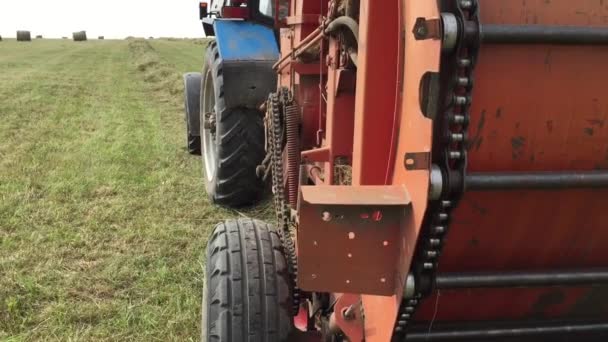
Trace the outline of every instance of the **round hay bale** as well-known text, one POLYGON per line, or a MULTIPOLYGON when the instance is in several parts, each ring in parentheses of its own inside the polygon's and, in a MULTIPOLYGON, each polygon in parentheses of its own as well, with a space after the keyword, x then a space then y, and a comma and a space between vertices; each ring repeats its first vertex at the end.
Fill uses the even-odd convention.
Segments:
POLYGON ((37 34, 36 39, 43 39, 43 36, 42 35, 38 35, 37 34))
POLYGON ((29 31, 17 31, 17 41, 31 41, 31 32, 29 31))
POLYGON ((74 32, 73 35, 73 40, 76 41, 85 41, 87 40, 86 31, 81 31, 77 32, 74 32))
POLYGON ((103 40, 106 38, 104 36, 100 36, 99 35, 98 40, 103 40))
POLYGON ((2 36, 0 36, 0 41, 2 41, 2 36))

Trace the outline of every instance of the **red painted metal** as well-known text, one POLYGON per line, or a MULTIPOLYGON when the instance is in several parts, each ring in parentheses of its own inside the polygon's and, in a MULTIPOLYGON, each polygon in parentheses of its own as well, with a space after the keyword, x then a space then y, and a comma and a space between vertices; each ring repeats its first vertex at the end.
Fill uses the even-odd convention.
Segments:
POLYGON ((221 14, 222 18, 241 19, 249 19, 250 17, 250 10, 248 7, 232 6, 224 6, 221 10, 221 14))
MULTIPOLYGON (((608 47, 529 45, 490 46, 485 44, 481 49, 477 68, 471 114, 469 172, 530 171, 562 171, 608 169, 608 99, 603 81, 608 77, 608 47)), ((606 209, 608 205, 608 191, 604 189, 467 193, 455 214, 439 271, 489 271, 565 269, 606 266, 608 258, 608 231, 606 227, 606 209)), ((546 289, 510 289, 447 291, 426 300, 417 318, 422 321, 447 321, 538 318, 545 317, 602 317, 608 320, 608 291, 604 288, 557 288, 546 289)), ((608 7, 592 0, 567 1, 563 0, 521 2, 482 0, 480 6, 483 24, 530 24, 590 26, 607 27, 608 7)))
POLYGON ((391 132, 395 122, 395 111, 397 76, 399 37, 398 25, 399 19, 399 1, 361 1, 360 16, 360 31, 359 60, 357 72, 357 82, 356 103, 354 123, 355 135, 353 149, 353 183, 363 185, 384 185, 386 180, 386 174, 390 163, 389 159, 391 139, 391 132))
MULTIPOLYGON (((403 44, 398 45, 404 50, 398 53, 406 62, 403 66, 394 65, 395 71, 400 70, 399 76, 400 84, 396 118, 396 130, 392 127, 383 133, 392 138, 383 149, 388 151, 391 144, 395 144, 395 154, 391 159, 392 167, 382 170, 386 173, 382 177, 389 177, 391 184, 404 184, 411 194, 412 202, 412 214, 403 227, 399 241, 401 248, 399 264, 400 278, 404 282, 410 267, 410 261, 413 254, 428 202, 429 172, 430 164, 422 165, 413 170, 406 170, 404 156, 409 153, 427 153, 431 151, 432 143, 432 122, 422 114, 419 103, 420 81, 425 73, 439 71, 441 44, 435 40, 416 41, 411 34, 405 34, 403 44)), ((393 297, 383 297, 362 295, 366 316, 366 341, 383 342, 391 340, 399 305, 402 299, 402 292, 397 291, 393 297)), ((435 2, 405 1, 399 9, 399 32, 407 32, 407 27, 412 27, 418 17, 439 18, 439 10, 435 2)), ((404 284, 398 289, 402 290, 404 284)))
MULTIPOLYGON (((329 0, 293 0, 286 28, 280 31, 282 61, 277 66, 280 86, 290 87, 301 110, 300 142, 307 183, 318 185, 301 186, 298 211, 299 285, 306 291, 356 293, 365 311, 363 338, 369 342, 390 342, 410 265, 428 202, 430 157, 433 147, 432 123, 420 110, 420 83, 426 72, 440 72, 441 42, 436 39, 416 41, 411 31, 418 17, 436 21, 441 15, 436 1, 360 1, 358 64, 355 72, 343 62, 337 39, 322 36, 313 18, 331 15, 329 0), (408 206, 403 203, 399 221, 390 214, 392 224, 363 227, 360 221, 375 217, 371 214, 349 221, 323 221, 324 213, 344 212, 349 218, 364 207, 387 205, 385 197, 400 188, 409 195, 408 206), (335 185, 334 170, 336 157, 352 162, 352 184, 335 185), (318 48, 319 60, 297 59, 294 50, 318 48), (377 253, 374 245, 383 233, 392 247, 377 253), (414 168, 406 169, 407 155, 420 156, 414 168), (391 288, 374 281, 390 273, 391 288), (349 240, 349 231, 366 239, 349 240), (364 185, 382 186, 367 193, 364 185)), ((607 47, 527 46, 482 46, 477 68, 471 113, 469 167, 470 172, 591 170, 608 168, 608 106, 603 83, 608 77, 607 47)), ((608 190, 568 190, 564 191, 535 191, 466 193, 452 220, 449 237, 441 259, 440 271, 459 272, 561 269, 606 266, 608 233, 603 221, 608 203, 608 190)), ((520 319, 550 317, 589 317, 592 313, 608 318, 608 299, 603 288, 578 287, 574 288, 465 290, 439 292, 424 301, 416 317, 417 322, 520 319)), ((487 24, 527 24, 607 26, 608 8, 596 0, 508 1, 480 0, 481 18, 487 24)), ((342 327, 350 341, 362 340, 358 333, 342 327)))
POLYGON ((349 337, 349 342, 364 342, 365 340, 364 322, 361 298, 359 295, 347 294, 341 294, 337 300, 334 309, 333 317, 337 325, 345 335, 349 337))
POLYGON ((300 288, 309 291, 315 291, 393 295, 400 282, 398 267, 400 249, 397 243, 404 220, 408 220, 411 209, 409 195, 403 186, 386 187, 382 186, 302 186, 299 207, 300 221, 297 244, 298 252, 298 277, 300 288))

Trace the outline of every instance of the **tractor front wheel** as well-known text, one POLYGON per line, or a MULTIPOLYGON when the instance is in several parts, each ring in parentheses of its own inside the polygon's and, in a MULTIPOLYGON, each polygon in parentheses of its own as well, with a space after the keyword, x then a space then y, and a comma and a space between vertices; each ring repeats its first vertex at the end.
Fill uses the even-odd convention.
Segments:
POLYGON ((203 295, 202 322, 202 340, 224 342, 249 341, 286 341, 293 325, 290 311, 292 307, 291 292, 289 287, 290 281, 286 259, 277 232, 269 225, 260 221, 248 219, 228 220, 216 226, 207 246, 205 277, 203 295))

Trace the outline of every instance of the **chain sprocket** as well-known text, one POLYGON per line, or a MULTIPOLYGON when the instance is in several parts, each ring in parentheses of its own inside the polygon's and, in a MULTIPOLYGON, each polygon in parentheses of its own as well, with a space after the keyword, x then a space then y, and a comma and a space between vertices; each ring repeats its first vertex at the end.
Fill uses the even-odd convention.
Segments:
POLYGON ((300 291, 297 284, 297 258, 295 244, 291 234, 292 221, 291 218, 291 211, 285 199, 285 193, 283 159, 283 155, 285 136, 285 119, 286 107, 292 103, 293 99, 290 92, 287 88, 281 88, 279 92, 270 94, 268 98, 266 120, 266 128, 268 153, 271 155, 272 188, 274 196, 274 205, 279 235, 286 253, 288 265, 292 281, 293 314, 295 315, 299 312, 300 298, 300 291))
MULTIPOLYGON (((438 139, 434 141, 433 164, 440 168, 444 182, 442 194, 438 200, 430 202, 424 219, 420 237, 412 265, 413 272, 416 283, 414 297, 402 300, 393 334, 393 341, 400 341, 405 339, 408 327, 422 299, 431 294, 435 281, 436 273, 451 219, 452 212, 456 207, 464 192, 463 181, 467 165, 467 152, 466 139, 468 127, 473 86, 473 72, 475 67, 479 46, 478 40, 468 41, 461 36, 456 47, 451 53, 442 53, 441 78, 442 90, 439 98, 446 98, 443 112, 434 121, 434 136, 438 139)), ((443 8, 458 17, 461 33, 466 23, 479 24, 478 7, 478 0, 461 1, 445 0, 443 8)))

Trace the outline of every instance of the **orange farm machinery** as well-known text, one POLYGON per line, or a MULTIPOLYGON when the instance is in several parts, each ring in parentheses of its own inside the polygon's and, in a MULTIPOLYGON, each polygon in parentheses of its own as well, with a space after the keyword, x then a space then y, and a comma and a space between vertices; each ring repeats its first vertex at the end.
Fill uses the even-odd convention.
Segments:
POLYGON ((608 74, 608 2, 593 0, 281 0, 217 1, 199 7, 205 33, 216 38, 207 48, 203 72, 185 75, 189 151, 203 156, 206 191, 215 203, 236 207, 256 202, 271 186, 277 222, 272 225, 250 219, 230 220, 217 225, 208 242, 202 316, 203 341, 527 341, 608 341, 608 96, 604 87, 608 74))

